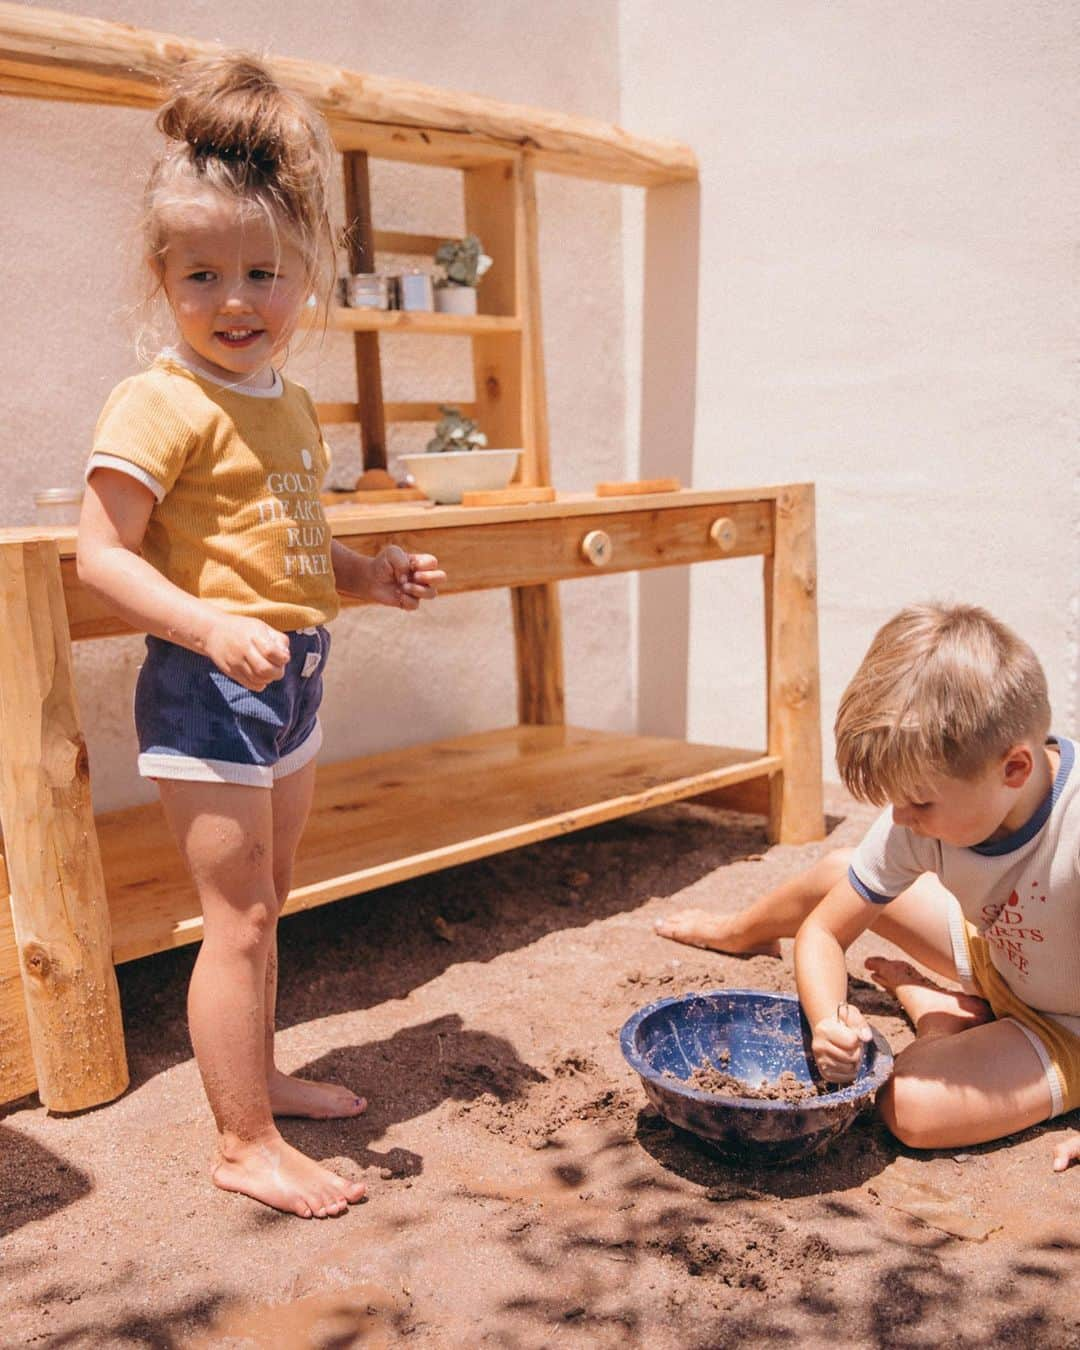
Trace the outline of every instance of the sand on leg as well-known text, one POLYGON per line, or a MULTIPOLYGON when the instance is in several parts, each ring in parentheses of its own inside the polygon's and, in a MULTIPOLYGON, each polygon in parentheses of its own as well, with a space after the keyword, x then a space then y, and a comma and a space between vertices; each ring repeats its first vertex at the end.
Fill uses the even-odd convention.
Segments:
MULTIPOLYGON (((362 1114, 368 1104, 365 1099, 343 1085, 307 1080, 286 1074, 276 1067, 274 1041, 278 970, 276 931, 267 962, 265 1006, 265 1017, 267 1082, 272 1113, 277 1116, 295 1116, 319 1119, 349 1118, 362 1114)), ((310 811, 315 785, 316 761, 312 760, 299 770, 276 781, 270 793, 273 825, 273 881, 279 915, 290 891, 296 852, 310 811)))
POLYGON ((265 1004, 268 957, 274 941, 278 909, 272 870, 272 795, 265 789, 230 784, 160 780, 159 787, 165 813, 198 890, 204 918, 204 937, 190 983, 188 1005, 192 1043, 219 1134, 219 1159, 211 1175, 220 1188, 243 1193, 273 1207, 305 1217, 330 1217, 363 1197, 364 1186, 343 1179, 284 1142, 272 1119, 267 1082, 265 1004))

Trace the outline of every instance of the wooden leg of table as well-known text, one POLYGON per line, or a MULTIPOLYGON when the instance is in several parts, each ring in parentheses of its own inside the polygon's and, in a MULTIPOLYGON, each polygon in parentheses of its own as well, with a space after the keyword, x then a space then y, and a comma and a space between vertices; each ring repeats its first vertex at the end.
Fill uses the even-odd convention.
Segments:
POLYGON ((0 854, 0 1103, 8 1102, 35 1091, 37 1084, 22 984, 22 977, 12 919, 4 858, 0 854))
POLYGON ((764 560, 767 670, 768 752, 782 757, 784 770, 770 781, 770 837, 776 842, 798 844, 822 838, 824 833, 816 592, 817 588, 814 487, 808 484, 782 488, 775 502, 774 552, 764 560))
POLYGON ((117 984, 111 954, 109 915, 91 801, 88 765, 74 688, 69 631, 57 547, 52 541, 38 540, 0 546, 0 802, 12 911, 39 1096, 47 1108, 71 1112, 113 1099, 127 1087, 128 1079, 117 984))
POLYGON ((511 593, 513 611, 518 683, 519 722, 528 725, 561 725, 565 719, 560 603, 555 582, 512 588, 511 593))

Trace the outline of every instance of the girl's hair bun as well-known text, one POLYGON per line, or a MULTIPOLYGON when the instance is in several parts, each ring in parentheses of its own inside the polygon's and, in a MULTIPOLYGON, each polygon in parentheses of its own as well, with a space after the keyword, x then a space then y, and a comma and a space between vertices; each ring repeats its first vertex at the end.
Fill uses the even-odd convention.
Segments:
POLYGON ((216 159, 250 166, 256 173, 271 178, 290 161, 290 144, 299 132, 297 110, 262 62, 241 52, 193 60, 181 67, 171 97, 158 113, 157 126, 168 138, 186 143, 195 162, 216 159))

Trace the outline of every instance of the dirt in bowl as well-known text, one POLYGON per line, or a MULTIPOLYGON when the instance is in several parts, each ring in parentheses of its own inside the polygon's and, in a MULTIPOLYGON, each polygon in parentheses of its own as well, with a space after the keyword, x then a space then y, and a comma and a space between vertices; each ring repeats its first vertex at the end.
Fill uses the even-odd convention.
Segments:
POLYGON ((752 1084, 713 1064, 704 1064, 695 1069, 687 1079, 678 1079, 677 1075, 671 1074, 666 1075, 695 1090, 716 1095, 731 1096, 752 1099, 797 1102, 816 1097, 821 1094, 818 1085, 800 1080, 789 1070, 783 1072, 775 1082, 763 1081, 757 1084, 752 1084))

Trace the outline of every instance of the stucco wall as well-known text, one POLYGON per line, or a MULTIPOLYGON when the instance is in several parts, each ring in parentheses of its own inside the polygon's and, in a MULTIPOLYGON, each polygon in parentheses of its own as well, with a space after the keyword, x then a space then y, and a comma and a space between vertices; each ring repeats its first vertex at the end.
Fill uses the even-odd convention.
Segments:
MULTIPOLYGON (((138 268, 137 211, 139 186, 155 139, 150 116, 139 112, 0 99, 0 158, 4 162, 5 242, 0 263, 5 321, 0 332, 0 364, 5 376, 6 471, 0 480, 0 520, 28 523, 37 489, 78 483, 97 413, 110 387, 133 370, 132 327, 125 314, 138 268)), ((96 3, 80 0, 56 8, 266 51, 331 61, 340 65, 613 120, 618 114, 617 8, 613 0, 583 6, 570 0, 492 5, 419 0, 271 5, 245 0, 209 8, 196 0, 96 3)), ((384 610, 351 611, 337 620, 324 714, 328 759, 514 722, 516 706, 510 612, 506 593, 447 598, 412 616, 384 610)), ((620 189, 544 175, 539 184, 544 315, 553 465, 558 486, 575 490, 624 472, 621 205, 620 189)), ((568 711, 572 720, 592 727, 628 728, 633 722, 630 579, 617 577, 563 587, 568 711)), ((153 790, 135 777, 130 703, 142 642, 127 639, 78 644, 76 658, 98 810, 146 798, 153 790)), ((460 177, 448 171, 375 165, 375 218, 377 227, 452 233, 462 228, 460 177)), ((384 339, 384 370, 390 399, 471 398, 469 353, 464 339, 384 339)), ((320 399, 354 398, 351 341, 337 334, 289 365, 320 399)), ((358 467, 356 443, 335 434, 341 476, 358 467)))
MULTIPOLYGON (((296 6, 76 2, 56 7, 622 121, 629 129, 688 140, 700 156, 700 281, 690 325, 698 359, 647 392, 647 445, 639 445, 641 348, 660 339, 641 330, 643 194, 559 178, 541 179, 543 298, 555 482, 567 489, 669 462, 697 487, 813 478, 818 486, 822 676, 827 773, 835 702, 876 626, 902 603, 930 595, 984 602, 1028 636, 1045 661, 1060 728, 1080 731, 1080 492, 1076 438, 1076 332, 1072 254, 1078 199, 1073 108, 1079 36, 1071 0, 884 1, 712 0, 454 4, 433 0, 296 6)), ((146 114, 0 100, 0 149, 5 167, 4 325, 0 331, 8 451, 0 484, 0 516, 10 524, 30 520, 34 490, 77 480, 97 411, 110 386, 133 368, 132 330, 124 315, 137 265, 136 199, 153 137, 146 114)), ((563 586, 569 714, 580 724, 628 729, 641 712, 642 727, 749 746, 763 741, 759 565, 744 561, 642 579, 639 626, 636 580, 616 577, 563 586)), ((512 721, 515 695, 507 597, 495 594, 447 599, 418 616, 355 610, 338 621, 326 716, 332 758, 512 721)), ((79 644, 77 658, 99 810, 148 795, 134 775, 129 701, 140 650, 135 640, 79 644)), ((376 224, 432 232, 460 227, 460 197, 454 175, 381 164, 376 171, 376 224)), ((465 344, 398 339, 385 343, 389 398, 469 396, 465 344)), ((350 342, 337 336, 293 366, 320 399, 352 397, 350 342)), ((649 262, 653 284, 673 286, 687 241, 675 232, 649 262)), ((356 468, 356 445, 336 434, 340 473, 356 468)))
MULTIPOLYGON (((1076 395, 1078 342, 1073 254, 1078 205, 1075 102, 1080 44, 1075 5, 1065 0, 1017 5, 1010 0, 880 1, 684 0, 676 7, 626 0, 621 5, 622 120, 693 144, 701 160, 700 274, 693 479, 698 486, 813 479, 817 483, 823 709, 828 774, 836 701, 877 625, 904 603, 931 596, 983 603, 1028 637, 1046 665, 1058 727, 1080 731, 1080 490, 1076 395)), ((694 571, 690 595, 689 730, 695 739, 759 745, 763 734, 759 569, 742 562, 694 571)), ((629 217, 627 267, 637 268, 641 219, 629 217)), ((642 668, 664 659, 642 620, 642 668)), ((640 336, 631 334, 627 369, 635 376, 640 336)), ((663 724, 664 708, 643 707, 647 722, 663 724)))

